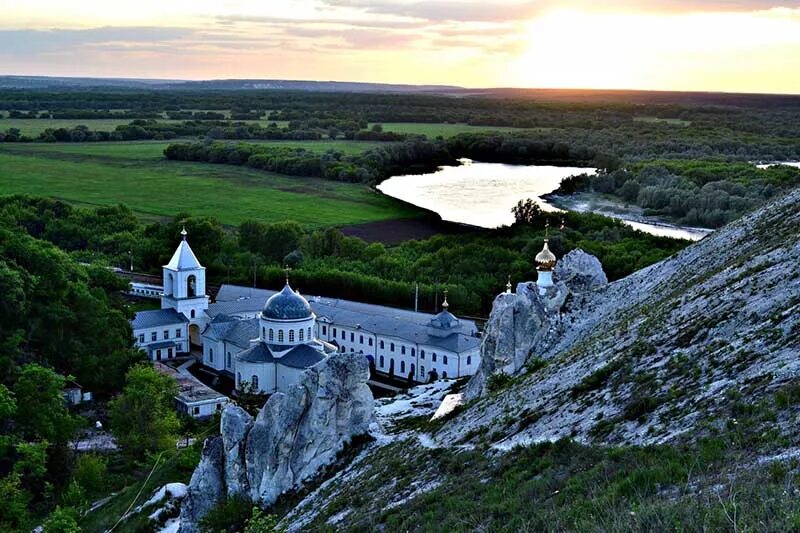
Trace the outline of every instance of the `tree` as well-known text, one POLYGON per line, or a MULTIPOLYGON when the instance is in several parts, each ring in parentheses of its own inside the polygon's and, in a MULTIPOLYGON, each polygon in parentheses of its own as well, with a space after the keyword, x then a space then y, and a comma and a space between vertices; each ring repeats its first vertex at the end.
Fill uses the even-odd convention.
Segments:
POLYGON ((77 522, 77 513, 74 509, 68 508, 56 507, 45 522, 43 528, 43 533, 80 533, 82 531, 77 522))
POLYGON ((542 214, 541 208, 539 206, 535 201, 530 198, 524 200, 520 200, 515 207, 511 208, 514 215, 516 223, 531 224, 537 220, 542 214))
POLYGON ((132 457, 141 458, 147 453, 168 449, 173 446, 176 440, 180 425, 174 409, 174 398, 178 391, 177 385, 172 378, 161 373, 148 364, 138 364, 130 369, 126 377, 126 384, 121 394, 109 402, 111 429, 118 441, 132 457))
POLYGON ((25 440, 45 440, 57 445, 67 443, 72 437, 80 422, 80 418, 70 414, 65 406, 63 393, 65 378, 51 370, 36 364, 28 364, 21 369, 17 382, 14 388, 17 402, 15 421, 16 429, 25 440))

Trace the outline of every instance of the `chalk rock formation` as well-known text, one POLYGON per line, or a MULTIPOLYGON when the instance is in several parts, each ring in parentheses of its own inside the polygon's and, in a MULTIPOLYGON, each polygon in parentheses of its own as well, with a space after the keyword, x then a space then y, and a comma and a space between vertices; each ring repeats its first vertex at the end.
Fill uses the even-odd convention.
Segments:
POLYGON ((207 441, 202 461, 193 475, 188 496, 181 513, 181 533, 195 533, 199 519, 218 502, 226 496, 240 495, 266 506, 273 504, 282 493, 301 487, 324 467, 333 463, 337 455, 354 437, 365 434, 374 419, 374 399, 366 383, 369 377, 368 361, 361 354, 335 354, 306 370, 298 382, 285 393, 276 393, 272 395, 254 420, 239 407, 227 406, 221 415, 221 437, 207 441))
POLYGON ((555 270, 555 284, 542 293, 534 282, 519 283, 514 294, 505 293, 498 295, 494 302, 491 314, 483 334, 480 367, 469 383, 466 392, 468 400, 485 393, 490 375, 500 372, 511 375, 521 370, 532 355, 541 354, 560 334, 562 327, 561 312, 568 296, 598 288, 607 284, 607 279, 598 258, 580 250, 572 250, 558 263, 555 270))
POLYGON ((180 518, 181 524, 180 533, 199 533, 198 521, 218 503, 225 498, 224 471, 223 442, 221 438, 216 437, 207 440, 204 445, 201 461, 193 473, 189 484, 187 497, 182 501, 180 518))
POLYGON ((608 280, 600 262, 598 258, 579 249, 575 249, 566 254, 556 265, 554 272, 554 278, 558 281, 563 282, 572 293, 582 292, 602 287, 608 284, 608 280))

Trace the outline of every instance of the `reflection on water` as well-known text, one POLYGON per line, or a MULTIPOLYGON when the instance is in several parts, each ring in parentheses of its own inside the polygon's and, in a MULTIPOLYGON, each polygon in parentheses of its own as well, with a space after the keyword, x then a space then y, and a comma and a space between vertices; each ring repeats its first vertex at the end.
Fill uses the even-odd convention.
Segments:
POLYGON ((492 228, 512 224, 514 220, 511 209, 521 199, 531 198, 538 201, 544 211, 558 211, 538 197, 556 190, 563 178, 576 174, 587 173, 594 174, 597 169, 591 168, 511 165, 490 163, 467 162, 458 167, 443 167, 435 173, 394 177, 379 184, 378 189, 388 195, 437 213, 445 220, 492 228))
MULTIPOLYGON (((564 178, 581 173, 596 174, 595 168, 512 165, 474 162, 463 159, 464 164, 456 167, 446 166, 433 173, 418 175, 397 176, 383 182, 377 188, 385 194, 437 213, 445 220, 489 228, 512 224, 514 220, 511 210, 520 199, 533 198, 544 211, 556 212, 560 210, 539 198, 556 190, 564 178)), ((636 229, 655 235, 694 240, 699 240, 707 234, 708 230, 622 219, 625 223, 636 229)))

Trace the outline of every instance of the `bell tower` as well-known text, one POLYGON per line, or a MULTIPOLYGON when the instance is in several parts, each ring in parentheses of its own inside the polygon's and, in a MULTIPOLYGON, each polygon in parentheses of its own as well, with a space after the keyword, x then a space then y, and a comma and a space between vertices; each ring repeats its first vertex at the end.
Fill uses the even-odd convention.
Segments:
POLYGON ((168 264, 163 266, 163 280, 164 292, 161 302, 162 309, 172 308, 186 316, 192 324, 196 324, 201 319, 203 311, 208 308, 208 297, 206 293, 206 269, 199 262, 188 243, 185 227, 181 232, 182 239, 168 264))

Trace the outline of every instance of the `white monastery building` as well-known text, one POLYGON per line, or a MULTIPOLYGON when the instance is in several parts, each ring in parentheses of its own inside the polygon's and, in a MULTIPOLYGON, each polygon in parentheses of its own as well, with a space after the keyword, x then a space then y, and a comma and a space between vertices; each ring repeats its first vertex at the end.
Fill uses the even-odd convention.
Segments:
POLYGON ((138 312, 133 321, 135 342, 155 360, 167 359, 190 350, 189 341, 202 349, 202 364, 209 369, 234 378, 237 388, 250 386, 263 393, 283 391, 297 380, 302 371, 337 351, 364 354, 378 372, 418 382, 474 375, 479 365, 479 336, 475 321, 458 318, 450 313, 446 295, 440 312, 436 315, 344 300, 315 297, 307 299, 291 288, 287 274, 286 284, 280 292, 222 284, 213 304, 205 293, 205 271, 190 248, 184 230, 182 240, 168 264, 163 267, 164 288, 161 300, 162 310, 138 312))

